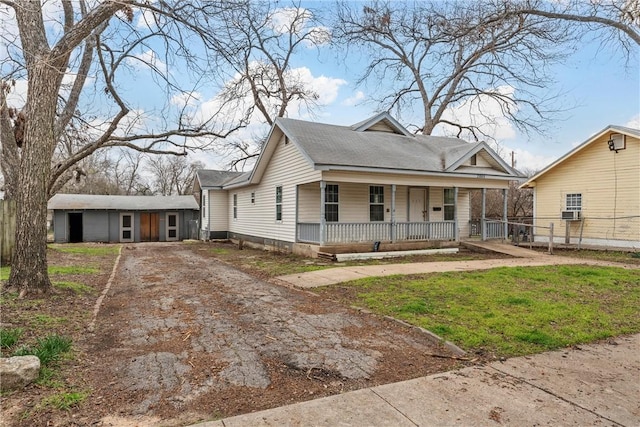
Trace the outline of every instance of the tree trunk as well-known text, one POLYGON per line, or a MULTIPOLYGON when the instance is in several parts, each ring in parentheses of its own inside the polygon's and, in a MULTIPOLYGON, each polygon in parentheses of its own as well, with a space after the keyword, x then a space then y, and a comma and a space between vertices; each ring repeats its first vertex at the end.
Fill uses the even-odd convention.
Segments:
POLYGON ((22 296, 29 293, 48 293, 52 286, 47 272, 46 241, 47 187, 51 172, 50 161, 55 145, 54 123, 56 108, 57 85, 54 83, 61 79, 61 73, 46 60, 36 64, 29 74, 29 85, 27 103, 25 109, 26 121, 19 175, 19 184, 17 194, 17 209, 16 242, 12 260, 11 272, 7 288, 19 291, 22 296))

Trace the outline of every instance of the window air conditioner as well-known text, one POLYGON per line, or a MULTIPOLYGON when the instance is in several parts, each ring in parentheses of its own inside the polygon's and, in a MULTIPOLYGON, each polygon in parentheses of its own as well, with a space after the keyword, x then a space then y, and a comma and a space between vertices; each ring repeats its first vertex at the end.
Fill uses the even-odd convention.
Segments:
POLYGON ((575 220, 580 219, 580 211, 562 211, 562 213, 561 215, 563 220, 575 220))

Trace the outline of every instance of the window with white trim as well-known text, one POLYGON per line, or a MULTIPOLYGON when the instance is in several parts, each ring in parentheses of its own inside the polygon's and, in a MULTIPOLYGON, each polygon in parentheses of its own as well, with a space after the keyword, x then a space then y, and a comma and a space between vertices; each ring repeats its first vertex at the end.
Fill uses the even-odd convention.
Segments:
POLYGON ((455 219, 455 196, 454 189, 450 188, 444 188, 444 200, 443 204, 444 210, 444 221, 451 221, 455 219))
POLYGON ((339 222, 339 186, 335 184, 327 184, 325 192, 325 220, 328 222, 339 222))
POLYGON ((238 209, 238 203, 237 194, 233 194, 233 218, 234 220, 237 219, 238 209))
POLYGON ((384 186, 370 186, 370 222, 384 221, 384 186))
POLYGON ((568 193, 570 194, 566 194, 566 209, 564 210, 571 211, 581 211, 582 209, 582 197, 581 193, 568 193))
POLYGON ((277 186, 275 190, 275 196, 276 217, 276 221, 282 221, 282 186, 277 186))

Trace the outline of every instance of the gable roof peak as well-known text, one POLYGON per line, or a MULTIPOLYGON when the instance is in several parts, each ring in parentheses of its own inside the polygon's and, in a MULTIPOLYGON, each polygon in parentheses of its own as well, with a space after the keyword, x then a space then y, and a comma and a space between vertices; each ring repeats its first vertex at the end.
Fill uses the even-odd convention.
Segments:
POLYGON ((393 117, 388 112, 384 111, 351 126, 351 129, 358 132, 371 131, 379 131, 381 130, 379 126, 381 124, 389 130, 387 131, 406 136, 414 136, 393 117))

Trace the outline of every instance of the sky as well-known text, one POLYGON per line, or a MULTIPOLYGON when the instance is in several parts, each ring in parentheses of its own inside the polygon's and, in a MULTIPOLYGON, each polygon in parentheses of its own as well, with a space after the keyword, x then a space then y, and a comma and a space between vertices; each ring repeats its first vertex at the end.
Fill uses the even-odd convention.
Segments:
MULTIPOLYGON (((500 146, 500 152, 509 162, 514 151, 517 168, 523 171, 539 170, 564 154, 610 124, 640 128, 640 51, 627 60, 620 49, 611 43, 604 45, 596 39, 587 42, 563 63, 552 66, 551 72, 557 83, 543 90, 562 94, 559 102, 568 109, 549 124, 550 131, 544 136, 535 134, 524 135, 503 119, 493 133, 500 146)), ((340 125, 350 125, 361 121, 377 113, 378 104, 367 102, 369 91, 378 83, 371 80, 367 86, 357 86, 356 82, 365 65, 366 57, 355 55, 343 56, 324 45, 317 48, 302 47, 294 57, 291 72, 313 89, 319 95, 318 108, 311 113, 304 109, 289 111, 289 117, 311 120, 340 125)), ((161 116, 150 118, 162 103, 182 104, 192 111, 193 116, 205 115, 219 106, 214 87, 207 87, 206 81, 201 81, 191 97, 173 96, 167 101, 166 94, 151 89, 149 75, 133 61, 128 64, 132 71, 125 80, 120 80, 134 111, 142 114, 146 121, 162 122, 161 116)), ((202 161, 208 169, 228 169, 229 158, 210 152, 197 152, 190 155, 190 159, 202 161)), ((175 75, 182 72, 163 63, 152 50, 143 50, 137 53, 139 58, 152 61, 161 70, 166 69, 175 75)), ((21 79, 9 99, 19 108, 27 83, 21 79)), ((236 138, 252 138, 265 128, 255 122, 249 128, 239 133, 236 138)), ((9 15, 3 14, 0 36, 16 32, 9 15)), ((52 35, 56 30, 56 14, 60 12, 54 1, 48 1, 52 35)), ((140 28, 144 26, 144 16, 137 12, 133 20, 140 28)), ((332 2, 314 2, 315 6, 325 7, 332 2)), ((444 130, 436 128, 435 134, 441 134, 444 130)), ((501 90, 518 90, 513 88, 501 88, 501 90)), ((0 49, 0 60, 3 53, 0 49)))

